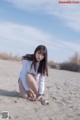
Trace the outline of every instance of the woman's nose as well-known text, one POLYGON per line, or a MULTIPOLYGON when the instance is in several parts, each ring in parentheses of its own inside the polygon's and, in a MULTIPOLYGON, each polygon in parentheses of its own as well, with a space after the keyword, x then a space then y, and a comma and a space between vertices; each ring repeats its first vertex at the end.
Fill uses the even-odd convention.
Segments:
POLYGON ((39 58, 40 59, 43 57, 40 55, 39 58))

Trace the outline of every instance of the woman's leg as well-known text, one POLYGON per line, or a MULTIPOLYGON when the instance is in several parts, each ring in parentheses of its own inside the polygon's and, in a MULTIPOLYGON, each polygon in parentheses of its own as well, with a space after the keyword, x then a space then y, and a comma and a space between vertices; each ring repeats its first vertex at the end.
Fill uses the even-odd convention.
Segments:
POLYGON ((22 83, 19 79, 18 81, 20 94, 21 97, 27 99, 28 97, 28 95, 22 84, 22 83))
POLYGON ((38 93, 38 84, 35 77, 31 74, 28 74, 26 79, 27 83, 32 91, 37 95, 38 93))

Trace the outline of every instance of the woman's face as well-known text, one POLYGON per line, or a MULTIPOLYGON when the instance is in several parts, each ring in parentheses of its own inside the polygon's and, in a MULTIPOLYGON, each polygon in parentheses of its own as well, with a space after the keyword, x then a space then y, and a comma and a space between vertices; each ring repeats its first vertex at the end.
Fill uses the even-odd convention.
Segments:
POLYGON ((36 60, 39 62, 44 59, 44 55, 39 51, 37 51, 36 54, 36 60))

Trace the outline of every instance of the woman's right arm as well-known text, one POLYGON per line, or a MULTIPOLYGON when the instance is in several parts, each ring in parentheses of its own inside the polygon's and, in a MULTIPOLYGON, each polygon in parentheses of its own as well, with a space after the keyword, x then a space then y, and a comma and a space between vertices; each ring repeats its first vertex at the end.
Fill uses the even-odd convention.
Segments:
POLYGON ((21 74, 27 75, 28 71, 29 73, 30 67, 30 61, 28 60, 23 60, 22 63, 23 64, 21 72, 23 73, 21 74))
POLYGON ((26 77, 29 70, 29 61, 27 60, 23 60, 22 63, 23 64, 22 69, 20 73, 19 79, 21 80, 23 85, 26 90, 29 90, 29 88, 26 82, 26 77))

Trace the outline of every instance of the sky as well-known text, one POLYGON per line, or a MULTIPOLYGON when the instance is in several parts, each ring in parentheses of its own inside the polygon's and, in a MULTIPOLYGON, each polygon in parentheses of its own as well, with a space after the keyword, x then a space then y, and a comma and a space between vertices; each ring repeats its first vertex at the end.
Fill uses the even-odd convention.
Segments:
MULTIPOLYGON (((0 52, 4 52, 11 53, 14 55, 22 56, 26 54, 33 54, 33 53, 35 49, 38 45, 44 45, 47 47, 48 51, 48 59, 49 61, 52 60, 56 62, 63 62, 69 60, 69 59, 76 51, 79 55, 80 53, 80 4, 65 4, 67 3, 62 4, 57 0, 0 0, 0 52)), ((67 0, 63 0, 65 1, 67 0)))

